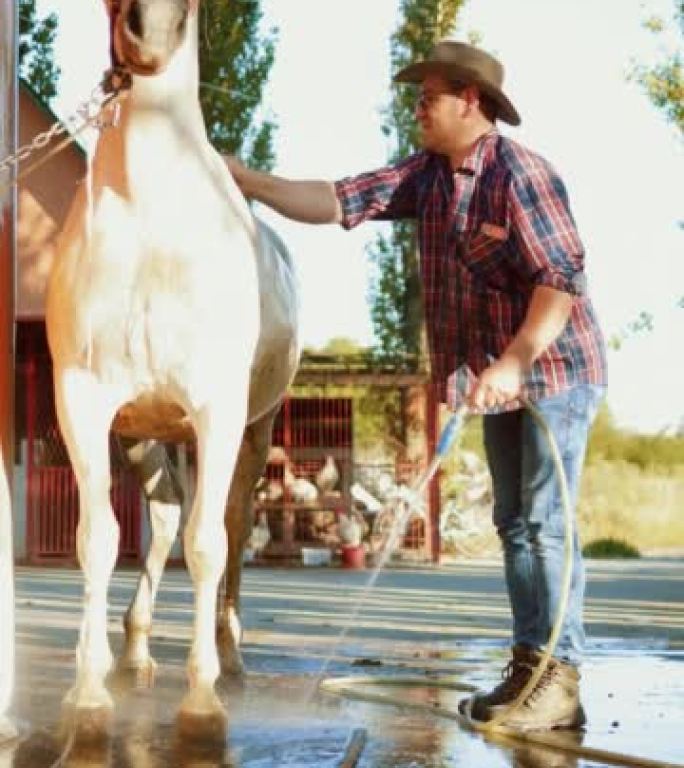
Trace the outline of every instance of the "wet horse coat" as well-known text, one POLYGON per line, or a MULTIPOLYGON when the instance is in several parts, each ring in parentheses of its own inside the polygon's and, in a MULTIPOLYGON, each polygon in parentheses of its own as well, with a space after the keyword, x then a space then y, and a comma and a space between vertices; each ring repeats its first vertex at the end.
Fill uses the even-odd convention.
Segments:
MULTIPOLYGON (((85 580, 84 609, 77 654, 77 679, 64 702, 78 714, 109 710, 112 701, 103 683, 112 661, 107 635, 106 589, 117 556, 118 528, 111 508, 108 439, 110 427, 131 438, 196 439, 198 460, 196 493, 184 534, 185 557, 195 588, 194 634, 188 660, 189 690, 180 708, 189 718, 222 717, 223 710, 212 688, 220 669, 215 639, 216 591, 228 557, 229 604, 223 616, 223 646, 229 665, 239 666, 237 600, 242 549, 251 529, 250 504, 252 489, 265 464, 273 418, 298 362, 295 281, 286 249, 272 231, 255 220, 223 162, 208 142, 198 100, 197 11, 187 0, 111 0, 113 43, 118 59, 133 72, 132 86, 122 104, 119 125, 101 134, 93 159, 91 179, 81 188, 59 239, 57 257, 48 288, 46 320, 53 365, 57 415, 79 486, 80 512, 76 549, 85 580)), ((131 663, 151 663, 146 647, 149 594, 128 617, 142 633, 129 649, 131 663)))

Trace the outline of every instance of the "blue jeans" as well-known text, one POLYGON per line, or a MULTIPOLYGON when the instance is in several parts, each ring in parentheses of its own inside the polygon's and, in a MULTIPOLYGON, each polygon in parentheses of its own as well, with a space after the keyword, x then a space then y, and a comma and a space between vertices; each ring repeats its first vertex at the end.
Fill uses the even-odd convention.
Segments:
MULTIPOLYGON (((558 613, 564 564, 564 512, 552 454, 544 432, 529 412, 525 409, 484 416, 484 441, 488 464, 492 476, 494 497, 493 520, 503 545, 506 583, 513 619, 513 642, 540 649, 547 643, 558 613)), ((563 393, 539 400, 535 404, 548 424, 558 446, 567 478, 574 513, 589 431, 604 393, 604 387, 579 385, 563 393)), ((583 612, 585 577, 580 544, 575 526, 571 588, 564 621, 554 656, 575 665, 580 665, 584 647, 583 612)))

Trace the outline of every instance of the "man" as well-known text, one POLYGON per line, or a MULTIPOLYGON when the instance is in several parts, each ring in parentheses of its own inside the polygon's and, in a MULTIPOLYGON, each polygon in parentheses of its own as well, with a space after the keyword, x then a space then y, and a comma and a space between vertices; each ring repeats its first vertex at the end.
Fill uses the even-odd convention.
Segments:
MULTIPOLYGON (((485 449, 494 487, 494 521, 503 544, 506 580, 513 617, 513 652, 500 683, 491 692, 472 697, 472 716, 487 721, 516 699, 533 672, 559 610, 564 544, 563 511, 556 475, 546 436, 516 400, 522 393, 535 402, 555 435, 575 502, 588 434, 605 386, 605 348, 586 290, 583 269, 584 254, 561 179, 545 160, 495 130, 496 120, 519 125, 519 114, 503 90, 503 66, 486 52, 462 42, 442 41, 425 61, 408 66, 395 76, 397 82, 421 84, 416 109, 423 150, 394 165, 339 181, 291 181, 248 169, 231 157, 227 161, 243 192, 295 220, 313 223, 339 223, 347 229, 369 219, 414 218, 418 223, 423 287, 432 371, 441 399, 445 400, 448 375, 465 363, 478 377, 466 400, 473 409, 497 411, 484 416, 485 449)), ((584 577, 580 547, 575 539, 571 595, 555 655, 536 688, 505 722, 513 728, 580 727, 585 720, 579 696, 579 666, 583 648, 582 612, 584 577)))

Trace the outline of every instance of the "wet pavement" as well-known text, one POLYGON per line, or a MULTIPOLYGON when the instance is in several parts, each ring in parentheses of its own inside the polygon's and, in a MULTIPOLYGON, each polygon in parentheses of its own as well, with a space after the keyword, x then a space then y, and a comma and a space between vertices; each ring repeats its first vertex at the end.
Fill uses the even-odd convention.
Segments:
MULTIPOLYGON (((116 705, 111 740, 93 749, 78 748, 59 737, 60 701, 74 678, 74 652, 80 615, 81 578, 79 571, 19 569, 17 576, 17 687, 13 714, 21 732, 18 741, 0 750, 0 768, 174 768, 272 768, 326 768, 340 765, 354 729, 366 729, 368 739, 357 765, 361 768, 451 768, 459 765, 492 768, 585 768, 607 764, 531 745, 498 744, 463 729, 452 720, 404 708, 338 697, 315 691, 318 677, 421 676, 426 684, 403 689, 392 686, 392 695, 438 708, 454 709, 462 693, 432 687, 430 679, 455 676, 464 683, 487 687, 496 681, 507 654, 509 617, 499 563, 471 563, 435 568, 391 568, 381 575, 373 592, 364 595, 369 570, 245 568, 243 597, 245 680, 220 684, 219 691, 229 716, 224 743, 191 745, 178 737, 174 725, 175 712, 185 687, 185 665, 192 612, 192 589, 185 571, 168 571, 160 590, 151 647, 160 665, 154 689, 128 689, 111 681, 116 705)), ((586 733, 558 735, 591 747, 673 764, 684 762, 684 561, 590 563, 586 617, 588 651, 582 679, 583 700, 588 717, 586 733)), ((134 590, 136 572, 118 571, 110 587, 110 640, 115 654, 122 645, 121 617, 134 590)))

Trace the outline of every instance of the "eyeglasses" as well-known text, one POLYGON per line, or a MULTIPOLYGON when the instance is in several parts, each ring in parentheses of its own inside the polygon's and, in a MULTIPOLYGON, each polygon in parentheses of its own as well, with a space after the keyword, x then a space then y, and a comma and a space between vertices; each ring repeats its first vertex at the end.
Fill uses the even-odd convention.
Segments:
POLYGON ((416 109, 423 110, 429 110, 443 95, 459 95, 466 86, 464 84, 454 83, 450 89, 448 90, 436 92, 419 92, 416 97, 416 109))

